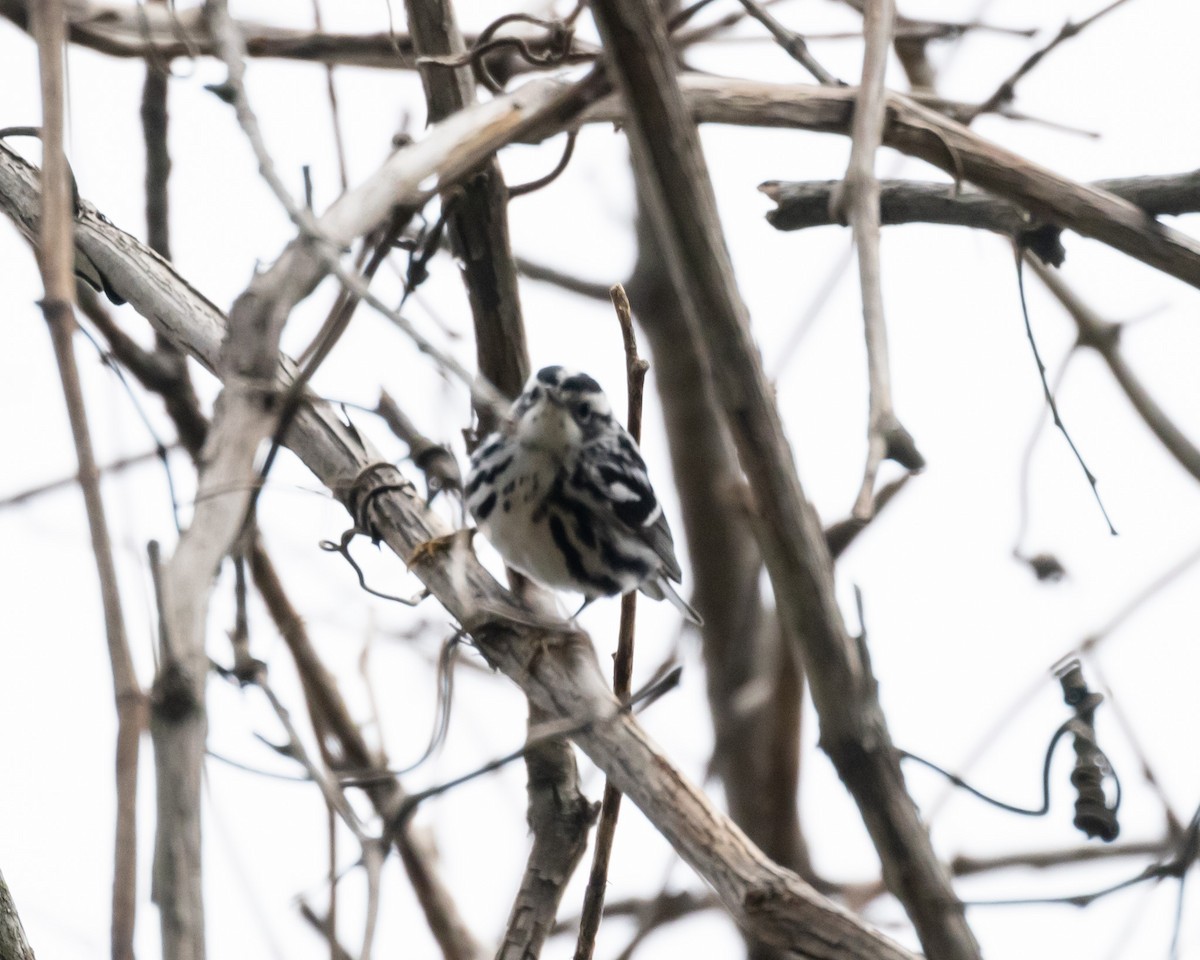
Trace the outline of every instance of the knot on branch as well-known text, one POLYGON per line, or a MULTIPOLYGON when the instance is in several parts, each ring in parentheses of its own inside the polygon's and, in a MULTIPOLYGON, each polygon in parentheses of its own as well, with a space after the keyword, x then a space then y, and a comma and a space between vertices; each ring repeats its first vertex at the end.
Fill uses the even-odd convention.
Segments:
POLYGON ((152 717, 174 725, 200 712, 200 702, 195 693, 189 672, 176 660, 164 664, 156 677, 151 690, 150 703, 152 717))

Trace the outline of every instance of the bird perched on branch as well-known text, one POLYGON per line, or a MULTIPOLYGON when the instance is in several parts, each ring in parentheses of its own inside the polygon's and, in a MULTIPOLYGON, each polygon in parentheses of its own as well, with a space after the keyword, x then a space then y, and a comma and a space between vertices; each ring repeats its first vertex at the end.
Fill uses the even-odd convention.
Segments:
POLYGON ((508 565, 544 585, 583 593, 586 605, 599 596, 610 596, 638 589, 655 600, 670 600, 690 622, 701 624, 700 617, 678 594, 671 582, 682 582, 668 523, 654 493, 638 446, 624 427, 614 419, 606 396, 592 376, 550 365, 533 376, 511 409, 508 421, 475 449, 465 490, 468 507, 477 524, 508 565))

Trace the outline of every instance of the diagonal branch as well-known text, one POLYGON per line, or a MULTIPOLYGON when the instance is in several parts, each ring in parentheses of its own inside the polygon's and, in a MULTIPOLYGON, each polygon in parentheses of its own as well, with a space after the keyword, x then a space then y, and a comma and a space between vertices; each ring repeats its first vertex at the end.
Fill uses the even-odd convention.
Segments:
POLYGON ((821 722, 821 741, 854 797, 883 862, 887 883, 909 913, 928 955, 934 959, 978 957, 977 946, 904 783, 864 653, 847 633, 834 595, 832 564, 816 514, 800 486, 791 452, 749 328, 749 316, 737 290, 697 132, 675 76, 674 62, 661 18, 637 0, 593 0, 593 10, 625 112, 632 148, 647 170, 648 197, 677 293, 685 306, 691 338, 707 342, 716 391, 734 437, 760 519, 760 539, 783 624, 798 641, 821 722))
MULTIPOLYGON (((829 960, 912 960, 912 955, 823 897, 790 872, 771 863, 647 738, 637 721, 619 709, 597 665, 594 649, 586 636, 515 623, 487 611, 512 610, 516 601, 468 554, 429 548, 429 542, 450 532, 393 467, 381 465, 377 454, 324 403, 314 402, 302 408, 287 441, 307 465, 356 515, 366 508, 377 532, 399 556, 409 558, 413 570, 450 612, 468 628, 489 660, 520 686, 532 702, 552 716, 584 725, 574 739, 695 869, 712 885, 735 920, 759 939, 780 946, 790 954, 829 960)), ((209 369, 215 368, 225 323, 221 314, 135 239, 87 212, 76 222, 78 251, 95 259, 137 311, 209 369)), ((0 146, 0 208, 24 230, 37 223, 39 200, 33 168, 0 146)))

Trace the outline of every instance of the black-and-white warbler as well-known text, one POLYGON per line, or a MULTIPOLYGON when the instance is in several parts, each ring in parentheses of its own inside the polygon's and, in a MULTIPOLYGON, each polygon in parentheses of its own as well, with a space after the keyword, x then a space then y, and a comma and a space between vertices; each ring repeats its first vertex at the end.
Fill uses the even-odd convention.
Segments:
POLYGON ((512 407, 508 424, 486 438, 475 451, 465 491, 468 506, 478 525, 508 565, 544 585, 583 593, 585 602, 638 589, 656 600, 668 599, 694 624, 702 621, 671 585, 682 580, 668 524, 651 486, 647 470, 634 439, 613 416, 607 398, 593 377, 552 365, 537 372, 512 407))

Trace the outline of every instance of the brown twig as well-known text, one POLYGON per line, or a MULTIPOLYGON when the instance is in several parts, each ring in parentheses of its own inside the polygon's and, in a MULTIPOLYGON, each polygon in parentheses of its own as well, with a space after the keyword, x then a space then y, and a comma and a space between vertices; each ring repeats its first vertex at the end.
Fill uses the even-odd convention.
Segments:
POLYGON ((517 256, 515 260, 519 273, 531 279, 546 283, 594 300, 607 300, 609 287, 603 283, 596 281, 589 281, 545 265, 517 256))
MULTIPOLYGON (((621 803, 621 793, 611 782, 606 782, 594 847, 592 867, 586 889, 574 960, 591 960, 601 920, 608 879, 608 869, 621 803)), ((636 444, 640 443, 644 380, 650 365, 639 356, 629 300, 622 285, 616 284, 609 290, 619 323, 625 352, 628 407, 628 429, 636 444)), ((636 590, 622 596, 617 649, 614 660, 613 689, 617 700, 625 701, 631 690, 637 598, 636 590)))
MULTIPOLYGON (((528 356, 516 272, 512 257, 508 226, 506 186, 498 162, 493 156, 480 166, 477 175, 460 185, 447 221, 451 249, 464 265, 462 273, 474 322, 478 369, 510 400, 519 394, 528 373, 528 356)), ((449 0, 406 0, 409 25, 417 51, 422 57, 464 54, 466 47, 449 0)), ((474 78, 469 67, 448 68, 424 63, 420 68, 430 119, 434 123, 475 103, 474 78)), ((481 432, 490 432, 497 424, 497 411, 481 409, 481 432)))
POLYGON ((61 0, 50 0, 38 7, 37 30, 42 89, 44 166, 40 258, 45 290, 42 308, 53 344, 78 461, 78 478, 83 495, 101 594, 118 723, 116 750, 116 815, 114 868, 112 889, 111 954, 114 960, 132 960, 137 897, 136 884, 137 858, 136 793, 140 737, 145 724, 145 702, 133 663, 123 615, 111 540, 72 339, 74 328, 74 204, 63 146, 65 20, 61 0))
POLYGON ((331 960, 354 960, 353 956, 337 941, 333 913, 324 919, 318 916, 310 905, 305 900, 301 900, 299 904, 300 915, 329 943, 331 960))
POLYGON ((1151 395, 1142 381, 1129 364, 1120 348, 1121 325, 1104 319, 1075 292, 1061 276, 1035 261, 1026 259, 1036 274, 1060 302, 1076 326, 1079 345, 1099 353, 1119 386, 1143 421, 1171 455, 1194 478, 1200 481, 1200 449, 1189 439, 1151 395))
MULTIPOLYGON (((327 94, 330 110, 331 127, 336 153, 341 190, 343 192, 349 189, 347 159, 340 115, 333 63, 326 63, 325 67, 327 94)), ((314 28, 317 34, 324 34, 321 11, 320 0, 312 0, 314 28)))
POLYGON ((1011 102, 1015 96, 1016 85, 1051 52, 1062 43, 1076 36, 1089 26, 1125 3, 1127 0, 1113 0, 1109 4, 1077 24, 1067 21, 1050 42, 1030 55, 1013 73, 1000 83, 993 93, 978 105, 970 119, 982 114, 995 111, 1011 102))
POLYGON ((462 476, 457 460, 446 446, 438 444, 421 433, 386 390, 382 390, 375 410, 396 436, 408 445, 410 458, 426 477, 426 500, 430 502, 439 491, 462 492, 462 476))

